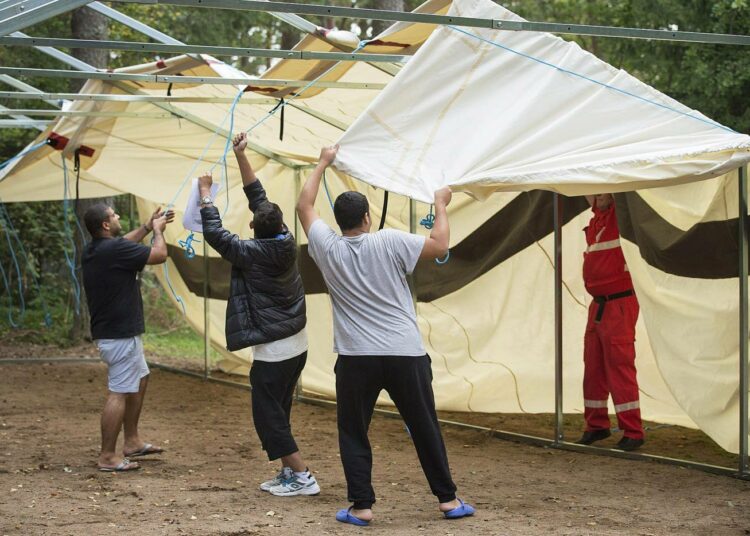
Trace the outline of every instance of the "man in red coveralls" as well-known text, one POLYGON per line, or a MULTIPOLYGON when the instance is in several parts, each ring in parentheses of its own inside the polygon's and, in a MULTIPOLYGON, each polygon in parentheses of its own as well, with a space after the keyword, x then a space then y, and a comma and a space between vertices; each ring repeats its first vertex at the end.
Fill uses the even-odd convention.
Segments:
POLYGON ((612 395, 619 428, 625 433, 616 448, 628 451, 637 449, 644 444, 644 433, 640 415, 639 394, 635 364, 635 327, 639 312, 639 306, 620 244, 620 237, 612 194, 585 196, 593 210, 593 216, 585 230, 588 250, 584 253, 583 276, 586 289, 593 297, 590 307, 584 341, 584 379, 583 384, 586 430, 577 443, 588 445, 611 436, 608 412, 608 395, 612 395))

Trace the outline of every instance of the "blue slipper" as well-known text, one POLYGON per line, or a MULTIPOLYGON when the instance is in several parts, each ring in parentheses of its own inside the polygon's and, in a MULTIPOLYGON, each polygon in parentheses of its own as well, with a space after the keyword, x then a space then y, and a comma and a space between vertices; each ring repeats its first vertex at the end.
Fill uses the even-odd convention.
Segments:
POLYGON ((460 498, 459 500, 460 506, 448 511, 444 512, 445 518, 450 519, 457 519, 469 516, 472 516, 475 512, 475 508, 472 506, 463 502, 460 498))
POLYGON ((352 507, 346 509, 342 509, 337 512, 336 516, 336 520, 343 523, 347 523, 359 526, 368 526, 370 521, 363 520, 355 516, 350 513, 352 507))

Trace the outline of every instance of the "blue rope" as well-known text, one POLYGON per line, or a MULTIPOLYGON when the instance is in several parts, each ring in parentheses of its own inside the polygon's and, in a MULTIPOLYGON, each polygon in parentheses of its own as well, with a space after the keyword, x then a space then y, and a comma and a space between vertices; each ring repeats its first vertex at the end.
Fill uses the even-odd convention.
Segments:
POLYGON ((76 314, 80 314, 81 290, 80 284, 76 275, 76 265, 75 261, 76 255, 76 248, 68 218, 68 173, 65 155, 61 153, 64 183, 63 210, 64 212, 63 219, 65 235, 72 249, 72 259, 67 249, 63 246, 63 250, 67 265, 69 269, 73 286, 76 314))
MULTIPOLYGON (((244 90, 241 90, 235 98, 235 101, 214 132, 199 157, 191 168, 178 188, 171 201, 167 205, 168 208, 174 207, 174 204, 177 198, 188 182, 192 177, 200 162, 203 161, 208 150, 212 145, 214 140, 218 135, 227 119, 233 111, 234 107, 238 101, 244 90)), ((229 137, 231 140, 231 131, 229 137)))
POLYGON ((428 214, 420 221, 420 225, 424 226, 424 227, 429 230, 433 229, 435 217, 433 213, 433 205, 430 205, 430 210, 428 214))
POLYGON ((169 276, 168 263, 165 262, 163 266, 163 272, 169 288, 176 301, 179 303, 182 309, 183 316, 186 316, 186 312, 185 305, 183 300, 175 291, 173 287, 169 276))
POLYGON ((332 211, 334 210, 334 204, 327 185, 326 176, 326 172, 324 169, 323 176, 323 181, 324 189, 326 194, 332 211))
POLYGON ((181 247, 185 249, 185 254, 188 259, 192 259, 196 254, 193 245, 194 242, 202 242, 196 239, 193 232, 191 232, 185 241, 180 240, 178 243, 181 247))
MULTIPOLYGON (((27 267, 28 267, 31 274, 31 278, 40 300, 44 314, 44 321, 46 326, 50 327, 52 323, 52 318, 45 299, 40 287, 38 278, 33 268, 30 258, 25 249, 17 231, 13 225, 12 220, 5 204, 0 199, 0 223, 5 226, 6 236, 12 235, 15 240, 17 249, 19 249, 27 267)), ((11 254, 15 256, 14 246, 9 242, 11 254)))
MULTIPOLYGON (((431 230, 434 226, 435 216, 433 212, 433 205, 430 205, 429 213, 420 221, 420 225, 424 226, 426 229, 431 230)), ((435 262, 439 265, 445 264, 449 261, 450 257, 450 251, 448 251, 443 259, 435 259, 435 262)))
POLYGON ((12 312, 13 306, 13 302, 12 293, 8 279, 4 268, 0 262, 0 275, 2 276, 3 282, 8 298, 9 303, 8 310, 8 318, 10 325, 14 328, 20 327, 20 319, 18 324, 14 321, 12 312))
POLYGON ((736 133, 736 131, 710 120, 694 116, 690 114, 633 93, 599 81, 589 77, 562 67, 525 53, 516 50, 508 46, 482 37, 473 33, 454 26, 449 25, 448 27, 456 31, 520 56, 539 63, 575 77, 577 77, 622 94, 667 110, 671 111, 675 113, 707 124, 712 126, 732 133, 736 133))
POLYGON ((47 145, 47 141, 45 140, 42 142, 40 142, 29 147, 23 151, 4 161, 0 163, 0 170, 4 168, 14 161, 43 147, 47 145))

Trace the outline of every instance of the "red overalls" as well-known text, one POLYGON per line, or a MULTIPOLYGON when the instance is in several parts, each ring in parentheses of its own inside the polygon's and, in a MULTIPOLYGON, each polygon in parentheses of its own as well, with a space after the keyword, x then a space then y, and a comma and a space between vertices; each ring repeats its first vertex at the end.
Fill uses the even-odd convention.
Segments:
POLYGON ((595 298, 590 305, 584 341, 584 378, 583 385, 586 427, 587 431, 609 429, 610 425, 607 406, 608 396, 612 395, 619 426, 625 437, 642 440, 644 436, 640 414, 639 395, 635 364, 635 327, 639 312, 639 305, 633 290, 632 281, 620 245, 620 239, 614 203, 604 210, 593 209, 594 215, 585 231, 588 248, 584 254, 583 275, 586 290, 595 298))

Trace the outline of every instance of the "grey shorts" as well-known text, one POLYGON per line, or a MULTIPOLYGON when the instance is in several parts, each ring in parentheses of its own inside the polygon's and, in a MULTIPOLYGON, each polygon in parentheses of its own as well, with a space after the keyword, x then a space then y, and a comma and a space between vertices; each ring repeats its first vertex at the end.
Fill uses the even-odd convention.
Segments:
POLYGON ((150 373, 145 359, 141 337, 136 336, 122 339, 99 339, 95 341, 99 350, 101 359, 108 365, 108 387, 111 392, 118 393, 138 393, 141 379, 150 373))

